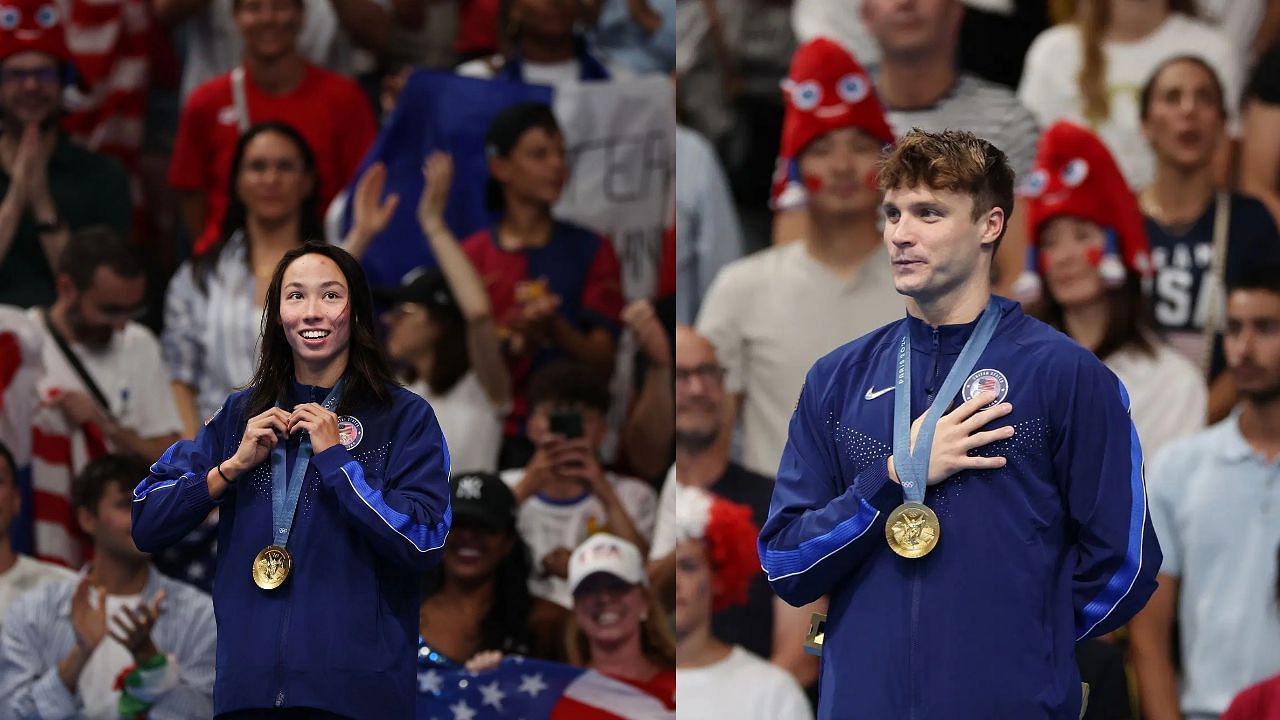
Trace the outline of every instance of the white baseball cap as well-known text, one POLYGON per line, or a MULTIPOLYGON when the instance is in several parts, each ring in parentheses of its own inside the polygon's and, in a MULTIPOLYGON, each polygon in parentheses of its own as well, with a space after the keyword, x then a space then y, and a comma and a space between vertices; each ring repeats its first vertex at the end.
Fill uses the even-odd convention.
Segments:
POLYGON ((647 586, 647 576, 641 554, 633 543, 614 535, 602 532, 594 534, 575 549, 570 558, 568 570, 568 581, 571 594, 588 576, 601 572, 610 574, 632 585, 638 584, 647 586))

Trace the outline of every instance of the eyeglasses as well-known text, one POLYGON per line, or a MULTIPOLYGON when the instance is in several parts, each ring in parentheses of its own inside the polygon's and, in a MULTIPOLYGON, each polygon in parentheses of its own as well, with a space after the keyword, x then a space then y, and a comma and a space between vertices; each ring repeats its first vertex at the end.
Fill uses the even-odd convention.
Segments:
POLYGON ((56 84, 60 78, 60 73, 58 67, 30 68, 5 68, 0 71, 0 82, 11 85, 19 85, 24 84, 29 80, 35 80, 42 84, 56 84))
POLYGON ((687 383, 696 377, 703 382, 718 384, 722 381, 726 370, 722 367, 712 364, 703 364, 689 368, 675 367, 674 376, 677 384, 687 383))

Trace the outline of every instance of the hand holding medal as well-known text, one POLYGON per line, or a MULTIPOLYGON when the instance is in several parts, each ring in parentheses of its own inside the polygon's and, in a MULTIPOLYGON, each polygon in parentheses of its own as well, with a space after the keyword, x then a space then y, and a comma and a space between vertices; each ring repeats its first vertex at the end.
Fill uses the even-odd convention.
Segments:
POLYGON ((230 479, 237 475, 255 467, 267 459, 272 449, 276 447, 281 437, 288 433, 289 414, 278 407, 272 407, 249 420, 235 454, 222 464, 223 471, 231 475, 230 479))
POLYGON ((339 444, 340 440, 337 415, 317 403, 306 403, 297 405, 288 417, 288 433, 290 437, 300 431, 306 431, 310 437, 313 452, 320 453, 335 445, 339 444))

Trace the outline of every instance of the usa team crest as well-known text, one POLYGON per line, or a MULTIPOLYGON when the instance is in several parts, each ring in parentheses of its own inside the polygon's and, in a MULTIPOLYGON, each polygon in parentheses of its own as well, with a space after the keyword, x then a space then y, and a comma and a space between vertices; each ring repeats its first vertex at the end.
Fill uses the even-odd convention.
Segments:
POLYGON ((996 399, 985 407, 991 407, 1003 401, 1007 396, 1009 384, 1006 378, 1000 371, 993 369, 983 369, 974 372, 967 378, 962 387, 961 393, 962 399, 966 402, 979 395, 986 392, 995 392, 996 399))
POLYGON ((361 441, 363 437, 363 427, 360 421, 356 418, 352 416, 340 416, 337 422, 339 437, 339 442, 349 451, 354 449, 361 441))

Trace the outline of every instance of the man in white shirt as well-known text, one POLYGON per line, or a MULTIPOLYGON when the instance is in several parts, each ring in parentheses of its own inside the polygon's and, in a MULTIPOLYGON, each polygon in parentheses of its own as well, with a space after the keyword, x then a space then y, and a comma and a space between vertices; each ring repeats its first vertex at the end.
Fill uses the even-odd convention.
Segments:
POLYGON ((894 140, 867 74, 854 58, 832 41, 820 37, 797 50, 784 89, 787 107, 774 193, 775 208, 798 210, 808 223, 804 238, 747 256, 726 266, 711 284, 698 315, 696 329, 713 344, 726 371, 725 382, 743 426, 743 464, 756 473, 774 476, 787 438, 787 427, 807 371, 817 359, 843 344, 903 316, 901 299, 895 290, 878 226, 880 194, 874 182, 881 149, 894 140))
POLYGON ((180 438, 181 424, 158 341, 148 329, 131 320, 144 308, 146 280, 137 252, 126 241, 107 228, 96 225, 73 233, 62 253, 57 280, 57 300, 49 309, 30 309, 28 318, 44 332, 43 357, 44 374, 36 386, 43 401, 58 408, 73 428, 97 427, 110 450, 138 455, 150 463, 180 438))
POLYGON ((147 464, 127 455, 107 455, 89 464, 73 481, 72 504, 78 521, 94 543, 94 559, 80 577, 46 583, 13 603, 0 635, 0 717, 102 719, 143 716, 155 720, 185 720, 211 717, 216 638, 212 600, 195 588, 163 576, 150 565, 149 556, 137 550, 131 536, 132 489, 138 477, 145 477, 147 464))
POLYGON ((16 483, 16 468, 12 454, 4 445, 0 443, 0 628, 2 628, 8 608, 20 595, 46 582, 74 577, 74 573, 60 566, 40 561, 18 553, 13 549, 9 531, 22 506, 19 488, 16 483))
POLYGON ((750 508, 728 501, 699 488, 685 485, 676 491, 676 522, 677 526, 675 623, 677 642, 677 705, 682 716, 702 718, 720 717, 741 720, 801 720, 814 717, 809 703, 794 677, 739 646, 723 643, 711 633, 712 612, 746 599, 748 581, 760 570, 755 548, 756 526, 752 520, 750 508))
POLYGON ((1229 287, 1224 348, 1228 369, 1243 400, 1235 414, 1202 432, 1166 447, 1153 461, 1147 479, 1151 519, 1164 553, 1157 591, 1131 624, 1132 653, 1145 717, 1149 720, 1216 720, 1240 690, 1280 672, 1280 617, 1274 601, 1276 548, 1280 545, 1280 372, 1280 266, 1254 266, 1229 287), (1182 676, 1180 684, 1173 669, 1171 635, 1176 621, 1181 632, 1182 676))

